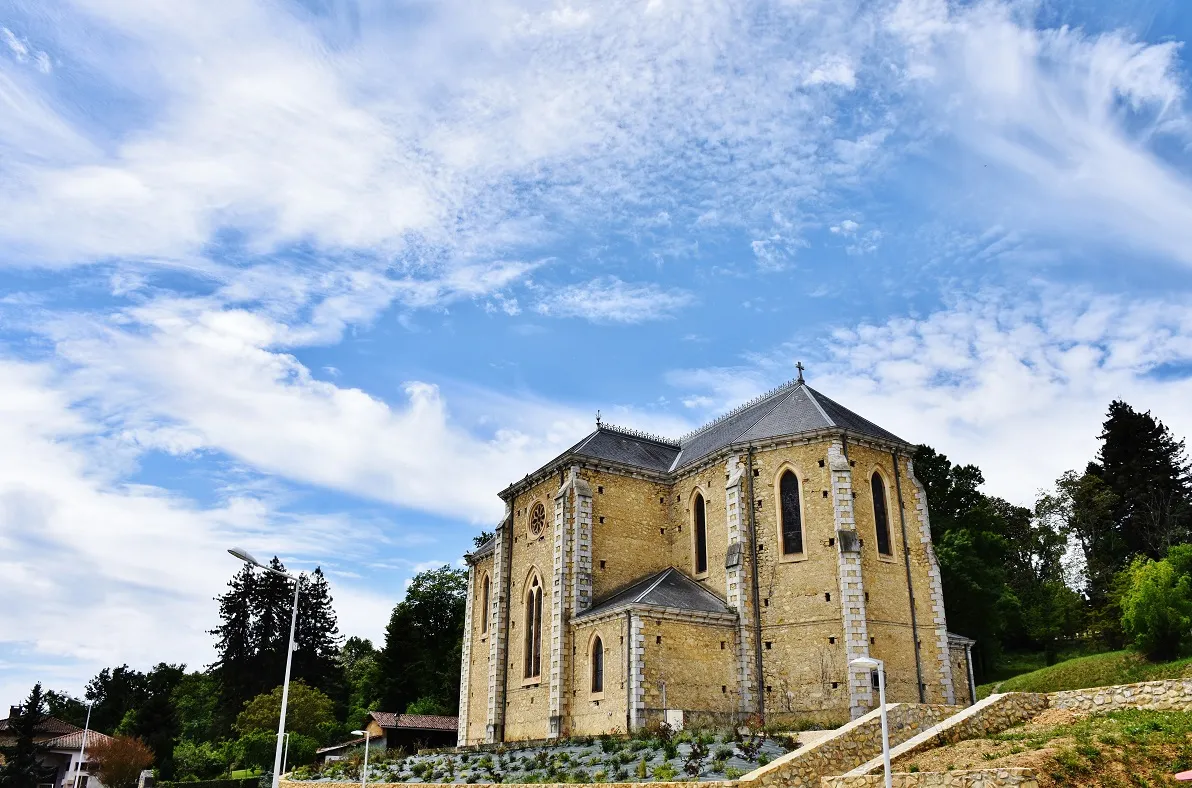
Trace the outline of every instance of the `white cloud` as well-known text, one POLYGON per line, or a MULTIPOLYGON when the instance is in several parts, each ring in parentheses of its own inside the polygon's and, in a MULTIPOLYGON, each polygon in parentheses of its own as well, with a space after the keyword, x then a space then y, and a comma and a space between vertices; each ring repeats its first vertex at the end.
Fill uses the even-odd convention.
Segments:
POLYGON ((535 307, 540 314, 554 317, 577 317, 600 323, 620 323, 631 324, 670 318, 676 312, 695 302, 692 293, 678 289, 667 289, 651 284, 629 284, 615 277, 605 277, 584 283, 551 289, 535 307))
POLYGON ((859 229, 860 225, 856 222, 849 219, 845 219, 838 224, 830 227, 830 231, 835 234, 852 235, 859 229))
POLYGON ((999 291, 965 299, 920 318, 898 317, 887 322, 842 328, 825 337, 806 337, 766 356, 754 357, 739 367, 675 372, 668 380, 689 391, 692 402, 714 414, 793 376, 795 360, 807 362, 807 381, 818 390, 911 442, 931 444, 957 462, 975 463, 984 471, 990 490, 1020 504, 1032 504, 1037 490, 1049 486, 1064 470, 1081 468, 1093 457, 1107 405, 1118 397, 1143 410, 1151 410, 1180 436, 1192 437, 1192 377, 1156 375, 1167 366, 1192 364, 1192 301, 1181 297, 1137 301, 1045 287, 1038 297, 999 291), (810 359, 809 346, 821 349, 810 359))
POLYGON ((1008 224, 1046 238, 1061 239, 1070 250, 1107 241, 1170 260, 1192 265, 1192 185, 1181 165, 1159 154, 1166 142, 1185 148, 1190 127, 1176 43, 1146 44, 1118 31, 1092 35, 1078 28, 1034 30, 1023 6, 995 2, 950 6, 941 0, 903 0, 887 18, 887 28, 903 39, 902 70, 908 90, 920 92, 929 111, 926 127, 951 135, 969 156, 951 166, 968 193, 956 208, 972 214, 978 222, 1008 224))
POLYGON ((814 68, 804 81, 805 85, 821 85, 825 84, 841 86, 851 90, 856 86, 856 74, 851 64, 847 59, 836 57, 829 59, 822 64, 814 68))
MULTIPOLYGON (((0 696, 16 700, 38 679, 54 677, 54 683, 80 692, 83 681, 101 667, 127 662, 143 669, 160 660, 203 666, 214 659, 207 630, 215 623, 216 608, 211 599, 237 567, 225 549, 235 543, 267 556, 284 549, 283 560, 298 569, 359 558, 371 539, 383 538, 373 526, 336 517, 286 515, 259 496, 235 494, 208 508, 159 488, 122 481, 126 453, 104 426, 92 421, 62 391, 59 376, 48 366, 0 360, 0 575, 5 576, 6 604, 0 607, 0 642, 16 654, 0 673, 0 696)), ((399 590, 375 580, 366 585, 332 581, 345 629, 376 637, 399 590)))

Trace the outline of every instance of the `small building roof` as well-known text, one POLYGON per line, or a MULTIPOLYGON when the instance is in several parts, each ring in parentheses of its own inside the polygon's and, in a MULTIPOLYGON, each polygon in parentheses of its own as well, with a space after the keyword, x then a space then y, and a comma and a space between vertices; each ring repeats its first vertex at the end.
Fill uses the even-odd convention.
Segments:
POLYGON ((722 599, 675 568, 671 567, 638 581, 626 588, 598 601, 588 610, 576 617, 577 619, 596 615, 621 608, 634 607, 648 607, 677 609, 689 612, 732 615, 733 611, 722 599))
MULTIPOLYGON (((47 716, 36 728, 36 733, 43 735, 60 736, 83 730, 73 724, 52 716, 47 716)), ((10 718, 0 719, 0 733, 10 730, 10 718)))
POLYGON ((341 743, 316 749, 316 755, 319 755, 349 748, 357 745, 362 744, 366 741, 366 737, 361 737, 350 740, 341 743))
MULTIPOLYGON (((83 744, 84 731, 80 729, 73 732, 53 738, 41 744, 51 750, 79 750, 83 744)), ((111 737, 94 730, 88 730, 86 734, 88 748, 101 743, 106 743, 111 737)))
POLYGON ((387 712, 372 711, 370 715, 382 729, 405 729, 454 731, 458 729, 458 717, 454 716, 438 715, 400 714, 387 712))

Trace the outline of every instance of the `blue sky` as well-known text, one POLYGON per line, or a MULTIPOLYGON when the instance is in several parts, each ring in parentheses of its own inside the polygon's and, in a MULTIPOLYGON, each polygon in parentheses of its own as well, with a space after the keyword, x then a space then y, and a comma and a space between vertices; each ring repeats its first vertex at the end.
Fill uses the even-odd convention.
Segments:
POLYGON ((343 631, 376 639, 414 571, 458 559, 476 533, 501 516, 497 491, 588 433, 598 409, 612 422, 674 436, 791 377, 802 359, 812 385, 897 433, 983 467, 992 492, 1028 505, 1041 487, 1090 458, 1104 409, 1114 396, 1155 412, 1182 435, 1192 434, 1192 110, 1187 96, 1192 15, 1178 3, 663 0, 154 2, 150 0, 0 1, 0 567, 7 603, 0 611, 0 689, 13 703, 36 679, 73 692, 105 664, 208 663, 216 595, 235 568, 228 545, 329 572, 343 631))

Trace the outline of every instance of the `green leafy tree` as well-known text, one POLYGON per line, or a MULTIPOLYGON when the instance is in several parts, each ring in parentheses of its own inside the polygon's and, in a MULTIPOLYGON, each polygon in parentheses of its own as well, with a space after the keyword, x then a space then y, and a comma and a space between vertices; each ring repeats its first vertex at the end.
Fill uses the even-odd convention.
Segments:
POLYGON ((384 686, 383 701, 386 708, 395 711, 405 711, 412 703, 425 698, 435 699, 451 714, 458 708, 459 669, 466 597, 466 572, 445 566, 415 574, 404 599, 395 606, 386 633, 386 641, 380 657, 384 686))
POLYGON ((494 533, 491 531, 483 530, 473 538, 474 549, 478 549, 480 548, 494 537, 494 533))
POLYGON ((212 672, 191 672, 181 677, 171 696, 171 701, 177 716, 179 738, 195 742, 211 742, 217 739, 217 725, 220 688, 217 676, 212 672))
POLYGON ((92 728, 109 735, 113 734, 129 714, 145 703, 148 695, 146 676, 126 664, 112 669, 104 668, 87 684, 85 691, 86 698, 93 702, 91 717, 92 728))
POLYGON ((288 747, 287 769, 292 769, 296 767, 313 763, 320 743, 317 739, 294 732, 290 737, 288 747))
POLYGON ((53 781, 53 770, 46 767, 43 760, 46 750, 38 741, 40 728, 47 716, 43 687, 39 683, 34 686, 26 700, 9 719, 9 734, 15 739, 11 745, 0 748, 0 786, 7 788, 36 788, 39 784, 53 781))
MULTIPOLYGON (((286 730, 316 738, 320 736, 322 726, 328 723, 336 724, 333 701, 326 695, 300 681, 291 681, 287 707, 286 730)), ((278 686, 271 691, 258 696, 247 704, 236 720, 236 728, 242 734, 257 732, 276 733, 280 715, 282 687, 278 686)))
POLYGON ((339 657, 347 697, 346 710, 347 724, 353 728, 361 728, 366 724, 368 712, 379 708, 382 688, 379 654, 370 640, 352 636, 345 641, 339 657))
POLYGON ((241 735, 235 744, 236 761, 241 767, 260 770, 271 769, 274 760, 277 737, 275 731, 271 733, 261 730, 256 730, 241 735))
POLYGON ((1144 556, 1137 556, 1126 572, 1128 579, 1126 590, 1121 599, 1123 629, 1138 650, 1153 660, 1166 660, 1187 653, 1192 644, 1192 577, 1180 573, 1170 560, 1155 561, 1144 556))
POLYGON ((67 692, 58 692, 54 690, 47 690, 44 694, 49 715, 56 718, 70 723, 79 727, 83 727, 87 719, 87 708, 85 703, 67 692))
MULTIPOLYGON (((1078 474, 1069 470, 1056 481, 1054 491, 1041 495, 1036 505, 1036 516, 1062 535, 1075 541, 1084 560, 1083 572, 1085 592, 1094 610, 1101 610, 1109 599, 1114 576, 1125 564, 1126 548, 1114 519, 1118 498, 1098 475, 1091 473, 1078 474)), ((1116 620, 1110 628, 1117 628, 1116 620)))
POLYGON ((176 777, 182 780, 206 780, 213 779, 227 772, 230 766, 227 747, 209 742, 183 739, 174 747, 173 756, 176 777))

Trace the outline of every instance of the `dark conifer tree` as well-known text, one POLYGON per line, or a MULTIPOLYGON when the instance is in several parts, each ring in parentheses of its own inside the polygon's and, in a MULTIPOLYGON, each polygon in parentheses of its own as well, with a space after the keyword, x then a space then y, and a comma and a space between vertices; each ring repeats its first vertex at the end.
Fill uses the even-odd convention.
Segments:
POLYGON ((160 663, 144 676, 145 693, 143 702, 134 711, 130 733, 144 740, 154 754, 156 768, 162 779, 171 780, 174 776, 173 748, 180 729, 178 717, 172 698, 173 694, 185 675, 185 665, 174 665, 160 663))
POLYGON ((296 649, 293 661, 293 678, 302 680, 333 698, 342 698, 341 672, 338 660, 341 640, 329 585, 320 568, 316 568, 313 573, 305 577, 299 599, 299 608, 296 629, 296 649))
POLYGON ((254 624, 254 605, 258 576, 250 566, 244 566, 228 583, 228 591, 216 598, 219 603, 220 624, 209 633, 216 636, 217 659, 211 669, 219 679, 220 693, 219 715, 215 725, 216 730, 227 734, 245 702, 255 696, 259 680, 255 674, 255 659, 258 649, 254 624))
POLYGON ((1135 555, 1146 555, 1154 559, 1161 559, 1171 545, 1189 540, 1192 514, 1192 479, 1183 441, 1176 441, 1166 426, 1148 412, 1140 413, 1123 401, 1115 400, 1110 405, 1100 438, 1103 442, 1097 461, 1089 470, 1100 477, 1117 497, 1115 520, 1126 549, 1117 568, 1121 568, 1135 555))
MULTIPOLYGON (((257 649, 254 660, 254 674, 253 691, 246 700, 268 691, 279 684, 284 671, 293 603, 294 583, 283 576, 269 572, 259 572, 251 602, 253 614, 253 640, 257 649)), ((285 565, 275 555, 268 566, 279 572, 285 572, 285 565)))
POLYGON ((9 717, 9 734, 15 738, 10 746, 0 747, 0 786, 7 788, 36 788, 39 784, 53 781, 54 770, 43 765, 42 758, 46 751, 45 747, 37 743, 41 733, 39 729, 47 717, 42 687, 39 682, 34 687, 24 704, 18 708, 17 713, 9 717))

